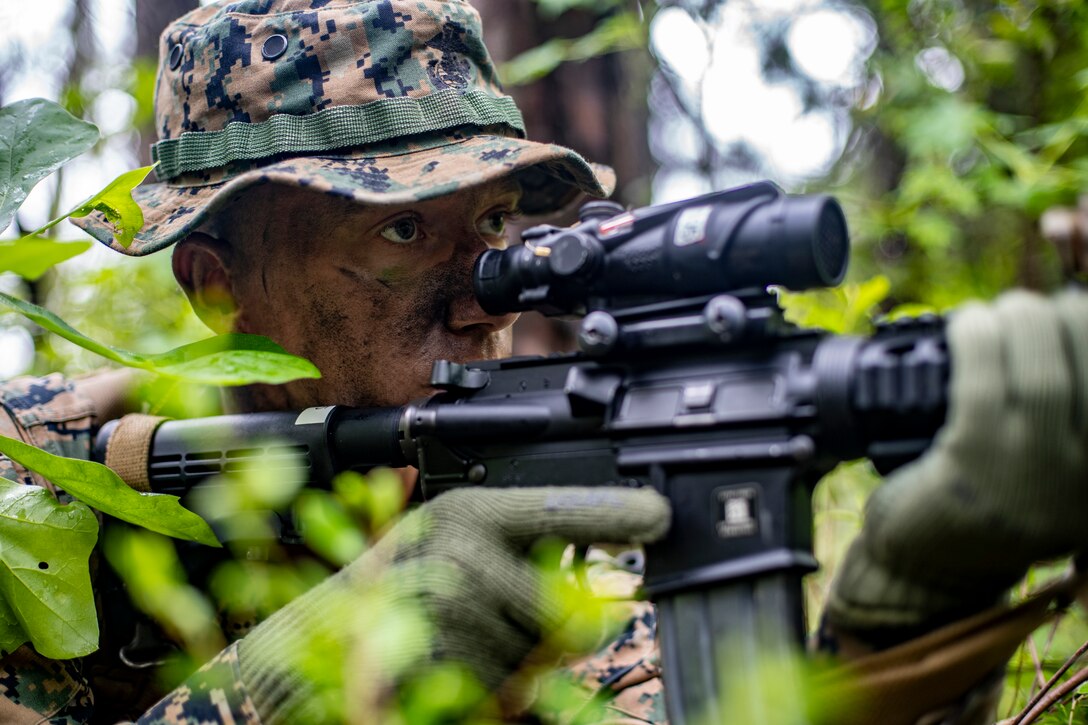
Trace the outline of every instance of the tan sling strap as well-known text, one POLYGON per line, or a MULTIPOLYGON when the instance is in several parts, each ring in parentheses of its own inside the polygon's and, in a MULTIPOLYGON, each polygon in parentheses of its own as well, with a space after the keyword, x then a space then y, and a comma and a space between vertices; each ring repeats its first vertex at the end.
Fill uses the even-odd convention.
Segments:
POLYGON ((1015 607, 996 607, 939 629, 890 649, 867 655, 851 661, 822 677, 820 685, 857 706, 836 721, 844 725, 870 723, 911 725, 927 714, 956 704, 963 696, 1008 660, 1026 637, 1074 599, 1086 582, 1085 575, 1076 575, 1049 585, 1015 607))
POLYGON ((142 492, 150 492, 148 465, 152 438, 156 428, 168 418, 139 414, 130 414, 120 419, 107 445, 104 463, 132 488, 142 492))

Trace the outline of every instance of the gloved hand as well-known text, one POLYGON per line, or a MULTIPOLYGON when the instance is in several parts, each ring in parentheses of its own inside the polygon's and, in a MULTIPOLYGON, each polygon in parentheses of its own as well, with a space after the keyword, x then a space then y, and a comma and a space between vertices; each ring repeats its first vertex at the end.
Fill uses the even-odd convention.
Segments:
MULTIPOLYGON (((568 613, 553 591, 542 585, 538 571, 525 558, 531 547, 544 537, 556 537, 582 546, 594 543, 646 543, 661 537, 669 527, 671 513, 666 499, 650 490, 562 488, 466 490, 447 492, 404 518, 375 547, 348 566, 262 623, 239 644, 239 667, 242 678, 265 723, 313 722, 321 718, 311 683, 288 664, 339 625, 343 637, 351 637, 351 623, 334 621, 346 610, 355 613, 364 601, 383 601, 394 608, 422 604, 433 625, 430 638, 425 631, 398 632, 397 648, 407 656, 421 647, 434 659, 451 660, 466 664, 485 686, 494 691, 522 663, 542 634, 558 627, 568 613)), ((329 667, 343 666, 330 656, 329 667)), ((366 667, 380 667, 382 663, 368 662, 366 667)))
POLYGON ((928 453, 895 473, 869 500, 863 530, 849 551, 834 582, 827 612, 831 626, 874 641, 881 630, 923 630, 989 607, 1038 560, 1072 553, 1088 546, 1088 302, 1088 293, 1069 293, 1050 299, 1023 292, 1012 292, 991 305, 971 304, 953 314, 947 330, 952 366, 948 419, 928 453))

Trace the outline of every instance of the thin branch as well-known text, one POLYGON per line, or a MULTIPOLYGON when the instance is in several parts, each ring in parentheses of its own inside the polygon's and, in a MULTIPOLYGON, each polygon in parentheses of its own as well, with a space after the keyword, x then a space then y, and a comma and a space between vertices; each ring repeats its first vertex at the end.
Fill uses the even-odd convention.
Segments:
POLYGON ((1060 625, 1064 620, 1063 613, 1055 617, 1050 629, 1042 654, 1042 658, 1044 661, 1048 659, 1055 636, 1060 625))
POLYGON ((1055 688, 1044 698, 1039 701, 1031 711, 1027 713, 1025 717, 1018 721, 1018 725, 1029 725, 1050 708, 1055 705, 1083 684, 1088 681, 1088 666, 1078 671, 1067 680, 1055 688))
POLYGON ((1044 673, 1041 659, 1036 645, 1033 638, 1029 636, 1026 642, 1034 667, 1035 673, 1035 680, 1029 692, 1033 693, 1037 685, 1039 688, 1045 687, 1047 681, 1044 673))
MULTIPOLYGON (((1034 711, 1036 707, 1064 674, 1088 651, 1088 641, 1085 641, 1066 661, 1043 686, 1041 690, 1029 701, 1020 714, 1009 725, 1025 725, 1032 720, 1027 719, 1034 711)), ((1086 671, 1082 670, 1078 675, 1086 671)))
MULTIPOLYGON (((1005 717, 1011 717, 1014 705, 1020 694, 1025 647, 1023 643, 1017 650, 1018 655, 1016 669, 1016 687, 1010 702, 1009 709, 1005 717)), ((1010 722, 1007 725, 1017 725, 1016 722, 1010 722)), ((1017 722, 1021 718, 1018 716, 1016 719, 1017 722)))

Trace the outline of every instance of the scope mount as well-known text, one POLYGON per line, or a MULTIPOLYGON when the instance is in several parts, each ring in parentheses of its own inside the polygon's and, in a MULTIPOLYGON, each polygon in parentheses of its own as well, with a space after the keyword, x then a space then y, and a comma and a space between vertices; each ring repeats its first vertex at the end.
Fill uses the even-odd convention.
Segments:
POLYGON ((689 298, 652 303, 620 309, 605 309, 590 302, 591 311, 581 319, 577 335, 580 349, 589 356, 598 357, 625 351, 671 348, 690 345, 705 345, 726 346, 742 340, 782 333, 794 328, 784 318, 774 294, 761 289, 750 289, 724 294, 705 295, 689 298))

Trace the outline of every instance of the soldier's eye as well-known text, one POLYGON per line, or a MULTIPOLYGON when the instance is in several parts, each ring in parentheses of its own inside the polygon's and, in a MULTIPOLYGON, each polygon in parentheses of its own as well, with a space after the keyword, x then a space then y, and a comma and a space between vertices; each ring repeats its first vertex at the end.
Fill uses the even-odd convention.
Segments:
POLYGON ((422 235, 417 220, 413 217, 409 216, 400 218, 392 222, 383 228, 380 233, 381 236, 391 242, 399 244, 407 244, 418 240, 422 235))
POLYGON ((501 236, 505 233, 507 220, 516 215, 512 212, 507 210, 496 210, 487 214, 478 224, 478 231, 485 236, 501 236))

